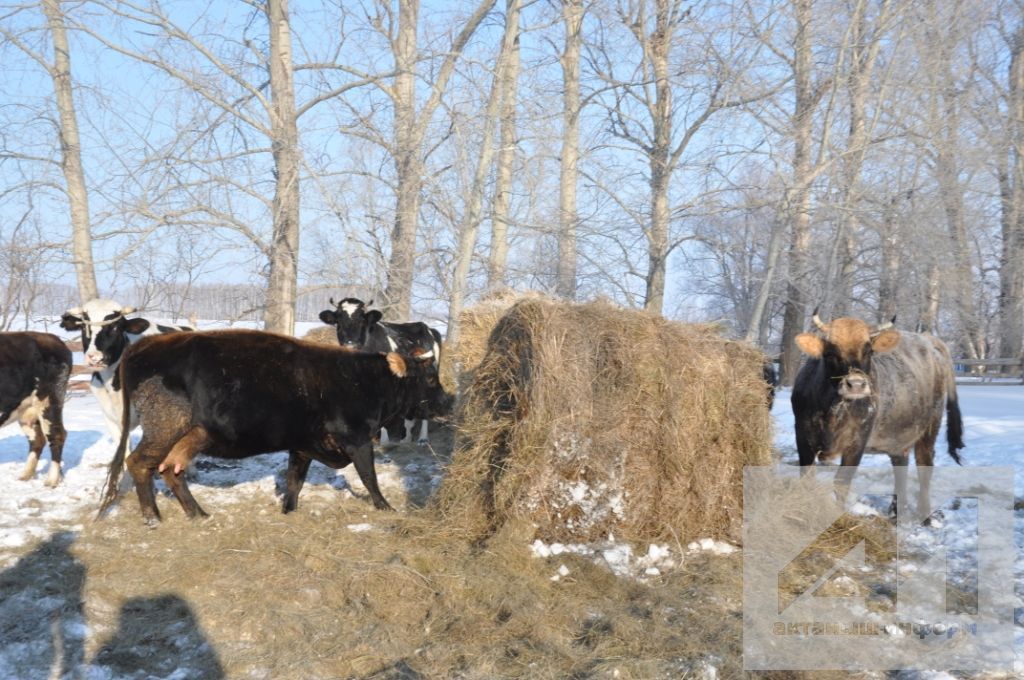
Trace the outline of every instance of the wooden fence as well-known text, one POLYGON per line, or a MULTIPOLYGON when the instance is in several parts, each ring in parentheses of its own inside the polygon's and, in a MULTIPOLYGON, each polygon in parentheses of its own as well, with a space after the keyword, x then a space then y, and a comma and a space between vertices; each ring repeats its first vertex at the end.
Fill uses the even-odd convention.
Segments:
POLYGON ((1007 384, 1024 384, 1024 369, 1021 358, 996 358, 994 359, 954 359, 954 366, 958 381, 965 383, 973 382, 1007 384))

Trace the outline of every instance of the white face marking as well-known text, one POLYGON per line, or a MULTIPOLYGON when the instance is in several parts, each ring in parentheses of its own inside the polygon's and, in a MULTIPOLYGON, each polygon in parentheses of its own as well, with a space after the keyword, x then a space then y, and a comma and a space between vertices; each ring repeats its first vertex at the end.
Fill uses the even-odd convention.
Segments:
POLYGON ((388 334, 387 339, 392 352, 397 351, 398 347, 397 342, 389 335, 388 334))
POLYGON ((91 364, 103 363, 102 351, 97 350, 92 340, 100 331, 103 327, 102 323, 108 315, 122 312, 123 306, 118 302, 107 299, 94 299, 86 303, 81 309, 81 316, 84 325, 83 332, 87 346, 85 353, 87 361, 91 364))
POLYGON ((346 313, 350 316, 354 315, 362 306, 362 305, 355 303, 350 302, 346 302, 341 304, 340 309, 346 313))

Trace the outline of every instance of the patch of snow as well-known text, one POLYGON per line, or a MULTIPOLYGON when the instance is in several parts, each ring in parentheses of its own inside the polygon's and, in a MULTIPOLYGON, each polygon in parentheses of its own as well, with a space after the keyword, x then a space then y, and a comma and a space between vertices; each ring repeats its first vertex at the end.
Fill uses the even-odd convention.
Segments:
POLYGON ((358 533, 365 532, 372 530, 373 525, 369 523, 359 523, 355 524, 351 524, 347 525, 347 529, 352 532, 358 533))

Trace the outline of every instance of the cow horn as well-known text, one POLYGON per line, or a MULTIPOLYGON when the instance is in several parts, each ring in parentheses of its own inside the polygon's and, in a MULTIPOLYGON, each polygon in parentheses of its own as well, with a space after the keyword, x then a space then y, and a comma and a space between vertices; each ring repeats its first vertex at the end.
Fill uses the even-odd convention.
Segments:
POLYGON ((413 357, 418 360, 424 361, 433 358, 434 354, 433 350, 426 350, 428 351, 416 352, 413 353, 413 357))
POLYGON ((129 306, 125 306, 119 311, 122 315, 126 316, 139 310, 135 307, 129 306))
POLYGON ((895 324, 896 316, 894 315, 890 321, 879 325, 872 329, 871 336, 873 337, 888 329, 892 328, 895 324))
POLYGON ((815 309, 812 315, 812 321, 814 324, 821 332, 825 333, 829 332, 828 325, 823 322, 818 315, 818 308, 815 309))
POLYGON ((333 306, 337 307, 337 304, 332 295, 332 297, 329 298, 329 303, 332 307, 333 306))
POLYGON ((65 312, 68 316, 69 315, 81 318, 83 313, 82 307, 76 307, 69 309, 65 312))

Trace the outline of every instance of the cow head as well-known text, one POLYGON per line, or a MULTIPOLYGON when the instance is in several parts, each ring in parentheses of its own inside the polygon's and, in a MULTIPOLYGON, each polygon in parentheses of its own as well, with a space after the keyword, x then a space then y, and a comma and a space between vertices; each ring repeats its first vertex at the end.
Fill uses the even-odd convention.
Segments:
POLYGON ((445 391, 440 381, 437 363, 433 352, 416 349, 411 356, 405 356, 392 352, 385 355, 390 370, 393 375, 409 382, 413 403, 411 411, 402 415, 415 414, 417 418, 435 419, 445 417, 451 412, 454 402, 454 396, 445 391))
POLYGON ((810 357, 820 360, 831 385, 835 385, 840 397, 847 400, 861 399, 872 396, 871 360, 874 354, 889 352, 898 345, 900 337, 899 332, 891 328, 894 321, 873 328, 861 320, 852 318, 840 318, 826 324, 820 320, 816 310, 812 319, 820 334, 810 333, 800 333, 795 339, 797 346, 810 357))
POLYGON ((136 311, 134 307, 127 307, 111 300, 93 299, 81 307, 69 309, 62 316, 60 326, 69 331, 80 330, 82 334, 82 345, 87 364, 95 369, 114 365, 119 361, 124 350, 132 340, 129 335, 141 335, 150 325, 146 319, 127 319, 125 316, 136 311))
POLYGON ((329 302, 337 308, 333 310, 329 309, 321 312, 319 318, 325 323, 336 327, 339 344, 343 347, 357 349, 365 346, 369 338, 372 327, 380 321, 382 314, 379 310, 365 310, 372 302, 366 303, 354 298, 345 298, 336 304, 332 297, 329 302))

